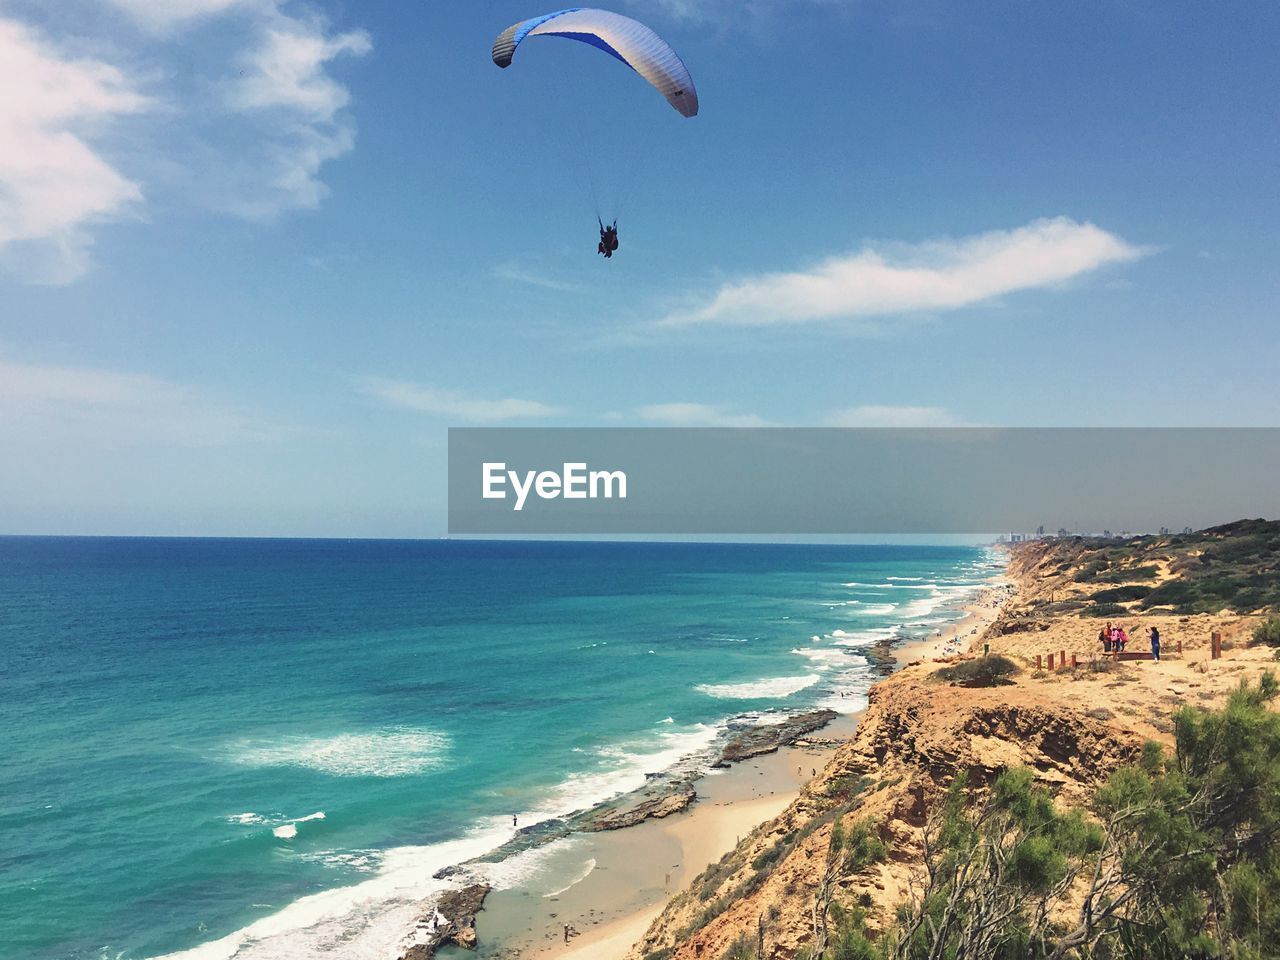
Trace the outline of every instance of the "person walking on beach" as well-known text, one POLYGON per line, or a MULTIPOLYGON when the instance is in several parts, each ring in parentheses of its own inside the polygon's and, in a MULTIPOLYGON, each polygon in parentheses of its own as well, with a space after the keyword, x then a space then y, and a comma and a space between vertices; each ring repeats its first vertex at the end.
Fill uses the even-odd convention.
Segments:
POLYGON ((1150 642, 1153 661, 1160 662, 1160 635, 1157 627, 1153 626, 1150 629, 1150 642))

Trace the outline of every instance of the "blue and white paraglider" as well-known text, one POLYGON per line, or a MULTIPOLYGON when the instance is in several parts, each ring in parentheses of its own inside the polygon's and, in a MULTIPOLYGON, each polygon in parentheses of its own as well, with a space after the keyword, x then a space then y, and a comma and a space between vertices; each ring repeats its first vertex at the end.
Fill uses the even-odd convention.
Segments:
POLYGON ((616 13, 592 8, 572 8, 518 22, 502 32, 495 41, 492 52, 493 61, 502 69, 510 66, 517 50, 525 39, 532 36, 562 37, 586 43, 605 51, 633 69, 659 91, 674 108, 685 117, 695 117, 698 112, 698 96, 691 76, 677 53, 652 30, 638 21, 616 13))
MULTIPOLYGON (((677 112, 688 118, 696 116, 699 109, 698 95, 691 75, 676 52, 650 28, 631 18, 604 10, 588 8, 572 8, 520 21, 502 32, 495 41, 492 50, 493 62, 504 69, 511 65, 517 51, 526 38, 544 36, 571 39, 596 47, 625 64, 651 84, 677 112)), ((605 224, 596 207, 600 233, 597 252, 610 260, 619 247, 617 223, 605 224)))

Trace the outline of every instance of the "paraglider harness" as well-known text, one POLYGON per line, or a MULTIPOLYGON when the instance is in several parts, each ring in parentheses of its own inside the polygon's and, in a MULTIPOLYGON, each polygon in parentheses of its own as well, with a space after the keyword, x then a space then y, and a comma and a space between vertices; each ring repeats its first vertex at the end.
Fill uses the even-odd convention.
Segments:
POLYGON ((616 220, 607 228, 598 217, 600 229, 600 240, 598 246, 598 253, 603 255, 606 259, 610 259, 619 246, 616 220))

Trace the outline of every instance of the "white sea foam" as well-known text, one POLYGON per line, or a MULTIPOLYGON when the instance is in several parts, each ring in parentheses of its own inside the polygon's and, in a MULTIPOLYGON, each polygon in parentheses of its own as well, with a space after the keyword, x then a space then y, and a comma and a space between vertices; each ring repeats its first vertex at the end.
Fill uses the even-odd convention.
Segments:
POLYGON ((795 648, 789 651, 793 654, 804 657, 817 665, 832 667, 847 667, 853 659, 844 647, 836 648, 807 647, 809 648, 795 648))
POLYGON ((856 612, 860 614, 865 614, 869 616, 883 616, 891 614, 897 609, 898 604, 890 602, 873 604, 871 603, 861 604, 859 608, 856 612))
POLYGON ((423 900, 453 885, 449 881, 435 880, 432 875, 441 868, 471 859, 493 849, 511 836, 511 830, 492 826, 474 830, 462 839, 433 845, 395 848, 385 851, 378 872, 363 882, 302 897, 282 909, 220 939, 165 956, 160 960, 371 960, 383 960, 402 954, 405 935, 423 909, 423 900))
POLYGON ((468 882, 482 881, 497 891, 503 891, 521 888, 538 887, 540 879, 547 873, 552 872, 556 862, 562 855, 569 854, 581 844, 576 838, 563 838, 531 847, 498 861, 485 861, 466 865, 465 872, 468 882))
POLYGON ((306 816, 289 820, 273 829, 273 834, 279 839, 294 839, 298 833, 297 825, 313 821, 326 819, 326 815, 322 810, 306 816))
POLYGON ((543 895, 544 898, 552 898, 564 893, 584 880, 595 870, 597 863, 596 858, 590 858, 584 863, 580 872, 566 885, 556 890, 543 895))
POLYGON ((888 583, 867 583, 852 582, 841 584, 845 587, 872 590, 879 592, 891 591, 932 590, 936 584, 928 582, 918 582, 908 583, 904 582, 888 583))
POLYGON ((695 689, 710 696, 722 699, 740 699, 785 698, 818 682, 821 676, 815 674, 808 674, 803 676, 770 678, 739 683, 719 684, 698 684, 695 689))
POLYGON ((867 691, 872 681, 868 680, 866 684, 861 685, 855 684, 843 685, 827 696, 817 701, 817 706, 843 713, 851 713, 866 709, 868 705, 867 691))
POLYGON ((230 815, 225 819, 229 822, 244 825, 260 825, 265 823, 267 819, 256 813, 248 812, 230 815))
POLYGON ((349 869, 364 873, 373 873, 382 862, 382 852, 375 850, 331 850, 301 855, 301 859, 319 862, 329 867, 337 869, 349 869))
POLYGON ((850 632, 839 630, 833 631, 831 636, 837 645, 844 647, 863 647, 894 638, 897 634, 897 627, 890 626, 850 632))
POLYGON ((246 766, 294 766, 312 769, 336 776, 358 776, 391 777, 420 774, 444 764, 450 741, 445 735, 431 730, 406 728, 390 728, 364 733, 348 733, 322 738, 289 737, 275 740, 242 740, 231 745, 227 752, 232 761, 246 766))
POLYGON ((683 765, 702 770, 707 764, 710 749, 723 727, 706 724, 696 724, 686 727, 663 723, 658 725, 656 750, 652 738, 604 747, 598 751, 599 762, 594 770, 571 775, 537 808, 526 815, 529 822, 565 815, 592 807, 599 803, 643 787, 649 774, 673 769, 683 765))

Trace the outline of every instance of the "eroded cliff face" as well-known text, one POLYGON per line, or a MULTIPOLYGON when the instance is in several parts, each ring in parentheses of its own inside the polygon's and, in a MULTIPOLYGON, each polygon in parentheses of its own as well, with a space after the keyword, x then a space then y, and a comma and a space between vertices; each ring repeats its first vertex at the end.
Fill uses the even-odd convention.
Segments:
POLYGON ((1073 695, 1047 704, 1039 692, 1015 686, 981 689, 951 687, 931 679, 932 668, 911 667, 874 687, 871 706, 854 736, 786 812, 745 839, 740 846, 673 901, 631 952, 637 959, 657 952, 673 958, 720 957, 743 931, 765 940, 765 957, 789 958, 813 939, 813 900, 824 871, 834 822, 870 821, 889 851, 889 858, 839 882, 835 901, 867 909, 869 929, 882 930, 908 892, 907 882, 916 864, 927 813, 956 776, 963 772, 978 791, 1008 767, 1029 766, 1067 802, 1078 800, 1115 767, 1136 758, 1146 737, 1159 732, 1149 725, 1116 725, 1113 717, 1091 705, 1097 691, 1070 691, 1073 695))
MULTIPOLYGON (((1257 618, 1230 613, 1180 615, 1167 611, 1123 611, 1133 635, 1154 622, 1165 636, 1166 661, 1107 664, 1094 640, 1102 621, 1061 605, 1087 602, 1092 591, 1111 587, 1121 576, 1100 585, 1077 581, 1081 564, 1091 562, 1088 549, 1062 542, 1025 544, 1011 552, 1010 572, 1020 591, 972 649, 1009 656, 1019 668, 1009 685, 985 688, 957 686, 940 679, 937 671, 973 656, 913 664, 873 687, 870 706, 853 737, 782 815, 757 829, 671 901, 629 955, 634 960, 719 960, 741 935, 763 948, 760 956, 789 960, 815 941, 814 904, 826 867, 833 826, 839 820, 847 833, 857 823, 867 823, 888 849, 888 858, 838 880, 831 894, 835 903, 863 908, 872 934, 887 928, 920 872, 924 824, 950 783, 963 772, 976 797, 1007 768, 1027 766, 1063 806, 1079 806, 1114 769, 1136 759, 1147 740, 1169 743, 1174 710, 1185 704, 1216 705, 1243 679, 1253 680, 1272 663, 1268 650, 1247 649, 1247 636, 1257 618), (1037 670, 1034 656, 1065 652, 1078 658, 1076 669, 1037 670), (1227 659, 1209 659, 1209 635, 1223 630, 1232 649, 1227 659), (1173 653, 1180 639, 1185 653, 1173 653)), ((1168 569, 1172 558, 1156 571, 1157 583, 1178 576, 1168 569)))

